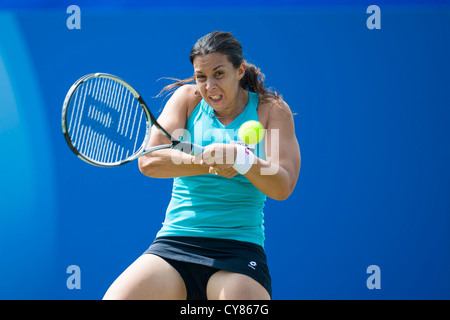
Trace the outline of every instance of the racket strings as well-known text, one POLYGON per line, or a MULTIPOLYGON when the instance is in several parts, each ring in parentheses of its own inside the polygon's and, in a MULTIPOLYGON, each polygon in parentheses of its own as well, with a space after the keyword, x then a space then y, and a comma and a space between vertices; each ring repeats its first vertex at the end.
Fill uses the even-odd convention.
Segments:
POLYGON ((124 161, 138 152, 145 138, 146 130, 146 117, 143 109, 130 90, 120 83, 109 78, 98 77, 90 79, 81 84, 72 96, 67 115, 68 131, 74 147, 85 157, 95 162, 104 163, 112 163, 124 161))

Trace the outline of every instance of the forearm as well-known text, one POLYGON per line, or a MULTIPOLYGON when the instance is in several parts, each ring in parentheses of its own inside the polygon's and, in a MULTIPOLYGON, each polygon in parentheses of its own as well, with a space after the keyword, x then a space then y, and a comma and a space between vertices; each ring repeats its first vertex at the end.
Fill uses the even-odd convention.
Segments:
POLYGON ((163 149, 150 153, 139 158, 139 169, 144 175, 155 178, 169 178, 187 176, 201 175, 209 173, 209 168, 201 165, 192 163, 193 156, 173 149, 163 149))
POLYGON ((285 200, 292 192, 296 183, 296 177, 291 176, 287 170, 283 168, 283 166, 276 163, 272 163, 256 157, 256 161, 250 169, 244 176, 258 189, 269 197, 276 200, 285 200))
POLYGON ((281 158, 277 153, 267 160, 264 160, 257 157, 244 147, 231 144, 213 144, 206 147, 204 152, 196 157, 194 162, 202 164, 206 168, 211 167, 220 175, 229 178, 239 173, 245 176, 255 187, 268 196, 277 200, 285 200, 292 192, 296 183, 299 171, 300 157, 298 152, 298 162, 296 157, 287 157, 285 153, 281 158), (234 156, 234 163, 229 163, 229 156, 234 156), (294 165, 297 161, 299 165, 294 165), (229 172, 230 169, 233 173, 229 172))

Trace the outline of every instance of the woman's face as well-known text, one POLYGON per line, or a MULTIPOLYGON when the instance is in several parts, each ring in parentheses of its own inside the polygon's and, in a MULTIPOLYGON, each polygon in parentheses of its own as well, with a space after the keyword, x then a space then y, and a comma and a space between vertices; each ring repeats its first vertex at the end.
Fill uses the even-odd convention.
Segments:
POLYGON ((219 112, 224 111, 233 112, 238 106, 238 97, 240 86, 239 82, 245 74, 245 65, 241 64, 237 70, 223 53, 211 53, 209 54, 196 56, 193 61, 195 80, 203 98, 214 110, 219 112))

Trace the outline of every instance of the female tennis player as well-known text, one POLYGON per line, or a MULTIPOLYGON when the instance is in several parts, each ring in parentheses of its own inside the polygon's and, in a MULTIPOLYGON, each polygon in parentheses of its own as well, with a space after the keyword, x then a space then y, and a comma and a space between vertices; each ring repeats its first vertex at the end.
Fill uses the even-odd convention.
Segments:
MULTIPOLYGON (((166 130, 185 139, 205 147, 204 153, 196 156, 170 149, 155 151, 139 158, 139 167, 144 176, 174 179, 172 197, 167 209, 165 220, 161 229, 147 251, 122 273, 106 292, 104 299, 268 299, 272 296, 271 281, 264 248, 263 208, 267 196, 282 201, 291 194, 297 182, 301 162, 299 146, 296 138, 292 112, 281 96, 266 89, 263 84, 264 76, 257 67, 244 60, 241 45, 231 33, 215 31, 199 39, 192 49, 190 57, 194 70, 194 77, 174 83, 164 89, 177 88, 166 104, 158 120, 166 130), (252 151, 236 142, 238 129, 247 120, 259 120, 266 129, 264 140, 252 151)), ((155 130, 150 137, 149 146, 171 143, 164 135, 155 130)))

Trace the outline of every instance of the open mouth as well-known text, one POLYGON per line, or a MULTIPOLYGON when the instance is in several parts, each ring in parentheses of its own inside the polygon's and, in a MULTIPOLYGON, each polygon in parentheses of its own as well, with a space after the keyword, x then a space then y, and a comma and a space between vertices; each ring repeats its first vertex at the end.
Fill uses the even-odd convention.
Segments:
POLYGON ((218 103, 219 102, 223 99, 223 95, 217 94, 219 95, 208 96, 210 100, 214 103, 218 103))

